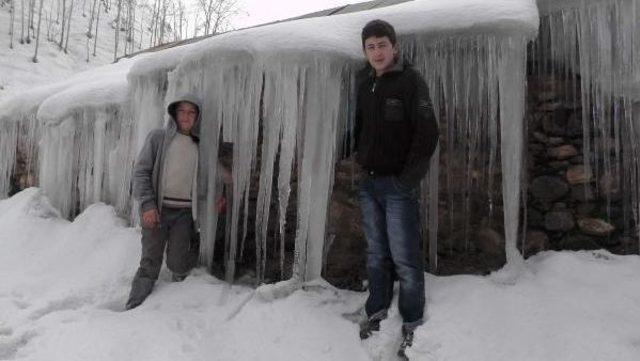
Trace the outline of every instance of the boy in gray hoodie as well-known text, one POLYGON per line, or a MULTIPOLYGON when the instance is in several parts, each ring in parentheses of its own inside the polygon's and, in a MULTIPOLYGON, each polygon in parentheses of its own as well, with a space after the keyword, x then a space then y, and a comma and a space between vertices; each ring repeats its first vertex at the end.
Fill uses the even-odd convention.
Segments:
POLYGON ((177 98, 168 105, 168 112, 171 118, 166 127, 153 130, 147 137, 135 164, 133 178, 133 196, 140 203, 142 234, 142 252, 140 264, 134 278, 126 308, 128 310, 139 306, 151 292, 160 272, 166 247, 167 258, 166 262, 174 281, 182 281, 194 266, 197 259, 198 245, 196 234, 197 215, 198 134, 201 107, 197 97, 190 95, 185 95, 177 98))

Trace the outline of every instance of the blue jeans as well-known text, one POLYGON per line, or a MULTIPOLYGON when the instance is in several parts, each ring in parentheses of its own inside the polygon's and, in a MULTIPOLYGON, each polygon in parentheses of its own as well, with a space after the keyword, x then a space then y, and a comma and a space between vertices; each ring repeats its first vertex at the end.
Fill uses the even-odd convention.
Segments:
POLYGON ((367 240, 367 268, 369 280, 369 295, 365 308, 368 318, 384 318, 392 300, 394 279, 397 275, 400 285, 398 305, 405 328, 413 329, 422 324, 425 304, 424 268, 420 234, 419 211, 417 196, 417 189, 412 189, 400 182, 396 176, 372 176, 366 175, 360 183, 359 197, 362 214, 364 232, 367 240))

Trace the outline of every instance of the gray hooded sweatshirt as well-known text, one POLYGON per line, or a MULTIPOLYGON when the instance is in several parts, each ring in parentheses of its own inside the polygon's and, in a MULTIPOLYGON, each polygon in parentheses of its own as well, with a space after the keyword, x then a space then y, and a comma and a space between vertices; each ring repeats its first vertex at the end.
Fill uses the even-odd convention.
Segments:
MULTIPOLYGON (((165 156, 170 145, 178 130, 175 118, 175 111, 180 102, 186 101, 197 106, 198 110, 198 116, 191 130, 191 135, 198 143, 202 107, 198 98, 192 94, 183 94, 176 97, 169 103, 167 110, 172 120, 163 128, 155 129, 149 133, 135 163, 133 177, 133 196, 140 204, 140 212, 156 209, 161 212, 164 193, 162 180, 165 156)), ((196 165, 197 169, 192 188, 192 213, 196 230, 198 230, 197 214, 199 201, 204 198, 198 187, 197 181, 201 169, 196 165)))

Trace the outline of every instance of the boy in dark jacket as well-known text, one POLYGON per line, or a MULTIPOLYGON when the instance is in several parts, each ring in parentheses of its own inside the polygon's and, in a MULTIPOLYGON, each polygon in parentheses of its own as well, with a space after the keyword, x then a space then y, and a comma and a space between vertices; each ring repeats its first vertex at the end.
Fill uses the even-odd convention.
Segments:
POLYGON ((379 329, 380 321, 385 318, 393 296, 393 285, 396 275, 400 283, 399 300, 399 310, 403 320, 402 332, 403 342, 399 353, 403 354, 405 348, 411 346, 414 329, 423 323, 425 300, 423 257, 421 247, 418 196, 420 184, 428 170, 430 159, 435 150, 438 140, 438 128, 427 86, 420 74, 399 60, 395 29, 383 20, 373 20, 362 29, 362 43, 368 66, 358 86, 355 133, 356 160, 364 171, 359 191, 359 197, 363 220, 363 227, 367 241, 367 267, 370 293, 365 306, 367 319, 361 326, 360 336, 364 339, 379 329))

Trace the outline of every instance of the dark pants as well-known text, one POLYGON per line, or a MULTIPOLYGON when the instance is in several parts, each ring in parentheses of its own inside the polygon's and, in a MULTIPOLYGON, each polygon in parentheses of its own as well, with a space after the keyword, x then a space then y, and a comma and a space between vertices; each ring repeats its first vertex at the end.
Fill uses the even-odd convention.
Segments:
POLYGON ((392 300, 394 279, 397 275, 400 284, 399 297, 399 309, 405 327, 413 329, 422 324, 425 304, 424 269, 420 235, 419 212, 416 189, 411 189, 403 184, 394 176, 366 176, 362 181, 359 191, 359 197, 362 214, 364 232, 367 240, 367 268, 369 280, 369 296, 366 303, 365 309, 369 318, 384 318, 392 300))
POLYGON ((196 265, 198 253, 198 243, 194 233, 194 227, 191 208, 168 208, 164 207, 160 215, 161 221, 159 226, 155 228, 142 228, 142 252, 140 264, 133 281, 127 308, 132 308, 142 303, 150 293, 162 267, 163 257, 166 249, 166 264, 170 271, 179 276, 184 276, 196 265))

